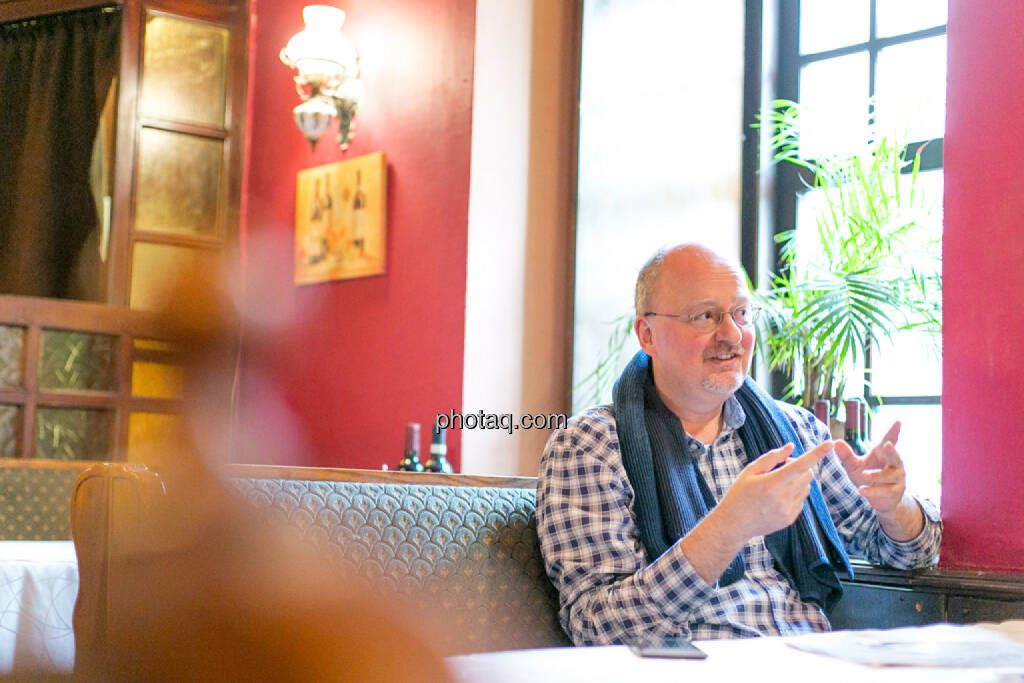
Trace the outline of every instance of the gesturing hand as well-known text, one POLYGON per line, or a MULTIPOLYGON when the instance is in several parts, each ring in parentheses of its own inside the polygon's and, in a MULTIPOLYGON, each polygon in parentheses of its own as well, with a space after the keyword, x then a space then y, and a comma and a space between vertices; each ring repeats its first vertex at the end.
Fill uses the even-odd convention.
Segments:
POLYGON ((826 441, 799 457, 786 462, 795 447, 791 443, 766 453, 747 465, 730 488, 718 506, 718 512, 733 532, 743 536, 741 544, 755 536, 768 534, 792 524, 799 514, 803 503, 809 492, 813 475, 812 470, 833 447, 832 441, 826 441))
POLYGON ((853 483, 876 511, 881 514, 892 513, 902 501, 906 487, 906 475, 904 465, 895 447, 899 435, 901 423, 897 420, 890 428, 880 442, 864 456, 858 456, 845 441, 836 441, 835 451, 853 483))

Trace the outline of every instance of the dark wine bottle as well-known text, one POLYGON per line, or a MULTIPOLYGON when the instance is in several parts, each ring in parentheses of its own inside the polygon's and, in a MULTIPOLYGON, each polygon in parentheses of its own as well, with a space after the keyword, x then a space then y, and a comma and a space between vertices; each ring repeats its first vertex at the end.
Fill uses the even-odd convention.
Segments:
POLYGON ((868 405, 866 401, 859 401, 860 405, 860 419, 859 423, 861 444, 865 451, 868 450, 870 442, 870 427, 868 405))
POLYGON ((820 399, 814 402, 814 416, 828 428, 829 426, 830 401, 826 399, 820 399))
POLYGON ((425 471, 443 473, 452 473, 452 467, 446 456, 447 452, 446 439, 446 429, 435 425, 432 432, 432 440, 430 448, 430 457, 425 465, 425 471))
POLYGON ((403 457, 396 468, 396 470, 401 471, 424 472, 424 468, 419 458, 420 427, 419 423, 408 423, 405 429, 405 449, 403 457))
POLYGON ((860 402, 856 399, 845 400, 846 419, 844 435, 844 439, 854 452, 860 455, 864 455, 865 451, 860 434, 860 402))

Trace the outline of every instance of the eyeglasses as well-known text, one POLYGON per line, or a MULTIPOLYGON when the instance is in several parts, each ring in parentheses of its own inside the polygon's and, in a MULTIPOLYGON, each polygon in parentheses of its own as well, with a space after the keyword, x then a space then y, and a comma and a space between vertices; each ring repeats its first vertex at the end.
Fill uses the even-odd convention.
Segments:
POLYGON ((704 309, 692 314, 669 314, 653 312, 646 312, 643 316, 653 316, 675 318, 687 323, 699 332, 709 332, 718 328, 726 314, 730 315, 735 324, 741 328, 748 328, 752 327, 757 316, 762 309, 758 306, 753 304, 745 304, 727 311, 714 308, 704 309))

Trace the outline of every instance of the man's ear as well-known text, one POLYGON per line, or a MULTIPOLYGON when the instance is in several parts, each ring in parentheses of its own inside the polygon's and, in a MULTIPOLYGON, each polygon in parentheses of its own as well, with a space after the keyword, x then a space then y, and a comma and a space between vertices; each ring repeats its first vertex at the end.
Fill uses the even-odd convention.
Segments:
POLYGON ((653 331, 647 319, 643 317, 636 317, 634 324, 634 329, 641 347, 648 355, 654 357, 653 348, 653 331))

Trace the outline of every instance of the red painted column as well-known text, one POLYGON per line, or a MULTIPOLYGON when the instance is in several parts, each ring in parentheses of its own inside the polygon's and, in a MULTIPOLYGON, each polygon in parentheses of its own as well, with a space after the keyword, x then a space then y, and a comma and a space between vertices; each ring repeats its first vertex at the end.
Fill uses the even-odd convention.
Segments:
POLYGON ((951 0, 948 24, 948 78, 945 153, 943 440, 942 508, 946 526, 941 562, 947 568, 1024 572, 1024 305, 1021 300, 1024 289, 1024 39, 1024 3, 995 0, 951 0))

